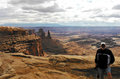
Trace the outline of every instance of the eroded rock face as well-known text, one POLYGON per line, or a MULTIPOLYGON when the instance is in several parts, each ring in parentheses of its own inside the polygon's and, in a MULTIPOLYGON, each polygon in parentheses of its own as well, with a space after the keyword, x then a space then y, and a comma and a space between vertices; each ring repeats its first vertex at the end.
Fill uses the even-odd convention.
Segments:
POLYGON ((30 29, 29 31, 28 29, 28 34, 30 35, 35 34, 35 30, 34 29, 30 29))
POLYGON ((42 48, 40 39, 35 40, 31 41, 30 45, 26 52, 25 53, 30 55, 39 56, 44 56, 44 53, 42 48))
POLYGON ((51 35, 49 29, 48 32, 47 38, 50 39, 51 39, 51 35))
POLYGON ((12 27, 5 27, 1 26, 0 29, 0 35, 27 35, 28 34, 27 30, 26 30, 22 28, 12 27))
MULTIPOLYGON (((8 53, 17 53, 15 52, 20 53, 22 53, 30 55, 40 56, 44 56, 44 54, 41 43, 41 38, 33 34, 31 35, 23 34, 25 35, 8 35, 10 34, 6 35, 8 34, 4 35, 0 34, 0 51, 8 53)), ((20 30, 15 30, 18 31, 20 30)))
MULTIPOLYGON (((81 63, 81 64, 73 62, 73 61, 77 61, 75 59, 82 61, 84 61, 83 59, 74 57, 74 60, 72 56, 71 57, 67 56, 62 56, 58 55, 58 56, 53 55, 52 57, 41 57, 29 55, 26 55, 22 53, 4 53, 0 52, 0 79, 94 79, 92 78, 88 78, 84 76, 83 71, 79 72, 74 70, 75 69, 79 69, 80 67, 81 66, 85 64, 81 63), (54 61, 58 62, 58 64, 53 65, 54 61), (72 61, 69 61, 70 60, 72 61)), ((88 65, 87 62, 86 64, 88 65)))
POLYGON ((38 37, 33 36, 35 35, 28 35, 30 36, 18 37, 11 37, 12 39, 7 38, 9 39, 7 40, 4 42, 5 41, 0 41, 1 43, 0 51, 3 51, 7 53, 14 53, 18 52, 23 53, 30 55, 40 56, 44 56, 43 53, 42 47, 41 44, 41 39, 38 37), (16 39, 13 39, 14 38, 16 39))
POLYGON ((45 33, 43 29, 39 29, 38 36, 40 36, 43 40, 45 37, 45 33))
POLYGON ((10 64, 14 62, 14 61, 10 59, 10 56, 5 54, 2 52, 0 52, 0 79, 7 79, 14 76, 16 73, 16 72, 12 67, 10 64))

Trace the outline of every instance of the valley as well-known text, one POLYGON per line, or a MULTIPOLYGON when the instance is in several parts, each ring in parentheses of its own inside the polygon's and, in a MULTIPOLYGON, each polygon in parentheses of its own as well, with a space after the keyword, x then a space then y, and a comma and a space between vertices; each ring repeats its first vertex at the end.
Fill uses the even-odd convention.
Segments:
POLYGON ((119 56, 120 54, 119 55, 120 41, 120 28, 118 27, 113 28, 115 27, 40 27, 40 28, 38 27, 33 27, 28 29, 34 29, 36 31, 41 28, 46 32, 47 32, 49 29, 52 37, 52 38, 57 40, 62 44, 64 49, 66 50, 67 54, 72 55, 95 55, 97 49, 100 48, 100 43, 102 42, 106 42, 107 48, 109 48, 113 51, 115 56, 119 56))

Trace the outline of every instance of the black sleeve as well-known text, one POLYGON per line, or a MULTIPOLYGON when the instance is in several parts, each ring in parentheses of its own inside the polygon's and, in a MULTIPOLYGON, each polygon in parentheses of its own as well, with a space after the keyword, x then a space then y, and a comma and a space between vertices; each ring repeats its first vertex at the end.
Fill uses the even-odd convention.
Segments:
POLYGON ((95 56, 95 62, 97 65, 97 57, 98 49, 95 56))
POLYGON ((111 50, 110 51, 110 55, 111 59, 110 64, 113 64, 115 60, 114 56, 111 50))

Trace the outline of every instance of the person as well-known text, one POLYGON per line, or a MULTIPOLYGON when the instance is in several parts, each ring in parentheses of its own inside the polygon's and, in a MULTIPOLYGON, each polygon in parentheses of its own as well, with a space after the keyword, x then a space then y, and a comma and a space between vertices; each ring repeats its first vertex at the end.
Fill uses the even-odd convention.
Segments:
POLYGON ((113 54, 111 50, 107 48, 106 47, 106 43, 105 42, 101 42, 101 48, 97 50, 96 57, 95 55, 95 60, 97 72, 97 78, 100 79, 104 79, 104 77, 105 71, 107 73, 108 79, 112 79, 111 69, 110 65, 114 63, 115 59, 113 54))

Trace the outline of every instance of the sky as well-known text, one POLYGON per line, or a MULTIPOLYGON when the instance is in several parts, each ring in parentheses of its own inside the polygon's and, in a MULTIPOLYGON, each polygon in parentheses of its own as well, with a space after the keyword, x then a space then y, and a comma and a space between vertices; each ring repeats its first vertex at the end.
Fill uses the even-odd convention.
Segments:
POLYGON ((0 0, 0 24, 11 23, 56 23, 61 25, 72 26, 120 26, 120 0, 0 0))

